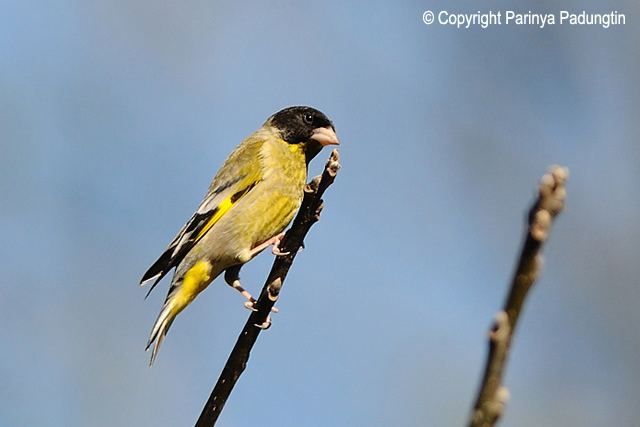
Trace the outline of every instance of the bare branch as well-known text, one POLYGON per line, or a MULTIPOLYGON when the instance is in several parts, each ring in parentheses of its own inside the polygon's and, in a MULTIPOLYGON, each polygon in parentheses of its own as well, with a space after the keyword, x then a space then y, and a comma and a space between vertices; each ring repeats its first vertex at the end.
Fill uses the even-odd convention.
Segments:
POLYGON ((493 427, 502 414, 509 395, 508 391, 502 384, 509 350, 517 322, 527 295, 538 276, 542 265, 541 248, 548 237, 553 220, 564 208, 566 195, 565 184, 568 177, 568 169, 553 165, 541 179, 538 198, 529 212, 527 232, 518 263, 512 279, 510 291, 502 311, 498 312, 489 334, 489 352, 481 385, 469 424, 470 427, 493 427))
POLYGON ((293 222, 292 226, 287 232, 280 245, 281 251, 289 254, 276 257, 268 277, 257 301, 255 306, 257 310, 250 315, 246 323, 200 416, 195 425, 197 427, 207 427, 214 426, 235 384, 246 367, 252 348, 258 336, 262 330, 257 326, 265 323, 271 310, 278 298, 284 281, 291 266, 299 250, 303 246, 304 238, 313 224, 318 221, 323 207, 323 202, 321 198, 324 192, 334 181, 340 167, 338 150, 333 150, 326 164, 323 174, 314 178, 304 188, 304 198, 298 213, 293 222))

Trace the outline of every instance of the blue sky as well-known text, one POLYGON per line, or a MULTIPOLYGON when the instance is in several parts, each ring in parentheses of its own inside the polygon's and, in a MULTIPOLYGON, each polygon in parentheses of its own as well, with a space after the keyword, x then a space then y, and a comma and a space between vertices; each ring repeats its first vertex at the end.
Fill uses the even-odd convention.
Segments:
MULTIPOLYGON (((186 426, 194 422, 248 314, 239 295, 218 279, 175 323, 152 370, 143 348, 166 291, 166 283, 146 302, 137 280, 196 208, 214 173, 232 149, 272 113, 287 105, 308 104, 332 117, 341 140, 342 172, 325 197, 326 208, 286 281, 272 329, 260 336, 249 365, 221 416, 220 426, 249 426, 259 415, 266 425, 349 426, 461 425, 467 419, 486 354, 486 330, 503 300, 522 235, 524 217, 540 177, 551 163, 569 166, 568 207, 556 223, 546 250, 544 272, 529 298, 515 341, 505 382, 513 395, 501 425, 633 425, 638 416, 640 333, 637 245, 640 240, 640 189, 638 6, 635 2, 563 2, 562 9, 626 12, 627 24, 606 30, 596 27, 497 27, 463 30, 421 23, 424 9, 475 12, 478 4, 429 2, 246 2, 241 6, 210 1, 95 1, 0 2, 0 179, 3 282, 0 292, 0 425, 97 426, 131 425, 186 426)), ((257 294, 273 259, 266 252, 243 269, 244 284, 257 294)), ((523 2, 521 10, 558 11, 554 2, 523 2)), ((506 10, 514 4, 496 0, 481 9, 506 10)), ((311 164, 311 174, 320 173, 327 151, 311 164)))

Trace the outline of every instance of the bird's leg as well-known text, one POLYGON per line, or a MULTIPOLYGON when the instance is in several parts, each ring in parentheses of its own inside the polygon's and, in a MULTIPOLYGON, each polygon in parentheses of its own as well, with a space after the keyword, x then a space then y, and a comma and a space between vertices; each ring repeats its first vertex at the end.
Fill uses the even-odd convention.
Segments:
POLYGON ((283 237, 284 237, 285 233, 283 232, 273 237, 253 248, 250 252, 251 257, 253 257, 259 253, 267 247, 273 244, 272 253, 277 256, 281 256, 288 255, 290 252, 284 252, 280 251, 279 246, 283 237))
MULTIPOLYGON (((244 296, 248 300, 243 304, 246 308, 252 311, 258 311, 255 307, 256 300, 250 293, 241 286, 239 275, 240 270, 243 265, 239 265, 228 268, 225 272, 224 278, 227 284, 234 288, 244 296)), ((275 313, 279 311, 275 306, 270 310, 275 313)), ((270 322, 270 318, 264 323, 270 322)))
POLYGON ((251 294, 242 287, 240 282, 239 275, 241 265, 228 268, 225 272, 224 278, 227 284, 234 288, 239 292, 247 299, 249 304, 252 306, 256 301, 251 294))

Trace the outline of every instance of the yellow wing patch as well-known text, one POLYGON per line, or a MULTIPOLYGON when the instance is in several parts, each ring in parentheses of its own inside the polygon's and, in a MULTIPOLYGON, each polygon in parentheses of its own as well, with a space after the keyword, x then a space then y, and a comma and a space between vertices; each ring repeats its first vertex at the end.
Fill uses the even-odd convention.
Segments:
POLYGON ((230 196, 222 201, 217 207, 216 212, 208 221, 197 235, 195 239, 198 242, 204 235, 235 203, 231 201, 233 196, 230 196))
POLYGON ((238 200, 252 189, 256 184, 257 184, 256 180, 241 190, 226 198, 216 207, 216 211, 198 233, 195 238, 195 242, 199 241, 206 233, 210 228, 218 222, 220 218, 228 212, 238 200))

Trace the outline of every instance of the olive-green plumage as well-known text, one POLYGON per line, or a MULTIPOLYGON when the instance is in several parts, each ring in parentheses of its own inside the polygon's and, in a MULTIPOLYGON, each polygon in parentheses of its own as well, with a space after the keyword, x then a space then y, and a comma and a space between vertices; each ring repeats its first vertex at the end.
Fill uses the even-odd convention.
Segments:
POLYGON ((152 330, 147 347, 155 343, 151 359, 152 365, 163 339, 176 316, 219 275, 226 270, 226 280, 249 298, 248 294, 239 285, 238 273, 241 266, 271 243, 277 244, 277 238, 291 221, 302 201, 308 163, 325 145, 338 143, 332 123, 324 114, 310 107, 290 107, 271 116, 260 129, 247 138, 234 150, 215 176, 200 206, 163 253, 142 278, 141 284, 154 281, 150 291, 172 268, 176 269, 166 300, 152 330))

